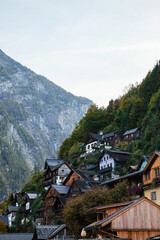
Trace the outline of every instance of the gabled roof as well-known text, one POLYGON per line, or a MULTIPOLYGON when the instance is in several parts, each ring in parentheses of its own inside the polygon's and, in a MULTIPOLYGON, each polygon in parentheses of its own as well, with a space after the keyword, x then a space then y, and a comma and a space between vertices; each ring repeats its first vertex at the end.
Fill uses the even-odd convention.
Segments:
POLYGON ((145 168, 144 167, 144 172, 149 169, 150 169, 152 165, 158 156, 160 156, 160 151, 155 151, 154 153, 149 160, 145 168))
POLYGON ((143 197, 139 199, 134 201, 130 204, 127 206, 126 206, 120 210, 114 213, 108 217, 93 224, 91 224, 84 228, 86 229, 90 229, 89 228, 93 227, 97 228, 95 227, 106 226, 108 224, 117 217, 119 216, 128 210, 132 208, 138 204, 143 201, 147 201, 151 204, 155 206, 160 210, 160 206, 156 204, 147 198, 145 197, 143 197))
POLYGON ((51 167, 55 167, 55 166, 60 164, 64 162, 63 160, 57 159, 46 159, 45 162, 45 168, 46 170, 48 166, 51 167))
POLYGON ((69 165, 67 163, 63 162, 64 163, 61 163, 55 166, 50 166, 50 168, 53 172, 54 171, 58 169, 64 164, 69 168, 71 169, 69 165))
POLYGON ((74 181, 78 187, 79 187, 82 192, 86 192, 86 190, 90 189, 89 183, 88 185, 85 181, 75 180, 74 181))
POLYGON ((58 234, 62 229, 66 228, 66 224, 61 224, 63 225, 59 225, 48 237, 48 239, 54 238, 56 234, 58 234))
POLYGON ((27 193, 25 194, 29 197, 28 198, 32 200, 32 199, 36 199, 38 197, 37 193, 27 193))
POLYGON ((123 135, 123 136, 128 135, 134 133, 138 130, 138 126, 137 128, 131 129, 126 131, 123 135))
POLYGON ((40 225, 36 226, 35 230, 37 237, 37 239, 47 239, 49 235, 50 236, 59 226, 60 225, 40 225))
MULTIPOLYGON (((151 157, 152 156, 148 156, 144 155, 141 157, 141 159, 137 167, 137 170, 139 170, 144 162, 147 162, 148 164, 148 162, 151 157)), ((147 165, 146 163, 145 167, 147 165)))
POLYGON ((59 185, 53 184, 50 186, 52 187, 61 195, 66 195, 68 193, 70 186, 59 185))
POLYGON ((103 139, 104 139, 115 136, 115 134, 119 133, 120 132, 122 131, 120 130, 116 130, 118 131, 111 132, 103 135, 103 139))

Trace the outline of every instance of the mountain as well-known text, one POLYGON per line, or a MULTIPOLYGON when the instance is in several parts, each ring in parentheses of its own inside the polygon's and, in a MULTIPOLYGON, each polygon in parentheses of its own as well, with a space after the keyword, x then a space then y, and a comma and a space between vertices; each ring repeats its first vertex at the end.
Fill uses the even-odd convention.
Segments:
POLYGON ((49 80, 42 76, 38 75, 29 69, 23 66, 9 57, 0 50, 0 188, 1 196, 22 186, 27 179, 31 169, 37 164, 42 169, 45 158, 55 157, 60 146, 64 139, 70 135, 75 126, 84 115, 91 104, 93 104, 91 100, 81 97, 77 97, 61 88, 49 80))
POLYGON ((82 145, 83 142, 85 142, 90 132, 91 133, 97 133, 101 131, 105 134, 115 131, 120 130, 124 130, 132 129, 138 127, 141 131, 141 135, 140 139, 133 141, 128 144, 125 142, 121 142, 117 147, 121 150, 126 150, 132 153, 131 156, 131 165, 136 165, 139 161, 142 155, 152 155, 155 150, 160 150, 160 61, 158 61, 151 72, 150 70, 146 76, 140 84, 131 85, 128 91, 121 97, 115 100, 111 100, 106 108, 99 108, 95 106, 91 106, 88 110, 86 115, 81 119, 70 136, 61 145, 59 153, 59 157, 69 160, 73 163, 78 165, 79 161, 75 159, 79 152, 80 154, 80 149, 78 146, 82 145))

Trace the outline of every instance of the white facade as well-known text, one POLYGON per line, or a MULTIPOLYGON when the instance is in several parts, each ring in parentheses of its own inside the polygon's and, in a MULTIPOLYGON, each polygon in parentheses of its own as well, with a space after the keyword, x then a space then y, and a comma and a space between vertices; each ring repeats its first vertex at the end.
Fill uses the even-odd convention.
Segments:
POLYGON ((115 167, 115 162, 114 158, 110 157, 110 155, 106 153, 105 153, 101 159, 99 163, 99 170, 100 170, 104 169, 108 167, 112 167, 112 172, 115 167))
POLYGON ((16 216, 15 212, 12 212, 8 214, 8 223, 9 227, 11 227, 13 222, 15 221, 15 216, 16 216))
POLYGON ((94 146, 98 145, 97 144, 97 141, 95 141, 86 145, 86 153, 91 153, 95 151, 94 146))
POLYGON ((71 169, 65 164, 63 164, 58 170, 58 176, 56 176, 56 184, 58 185, 62 185, 63 181, 65 180, 66 176, 68 176, 71 171, 71 169))

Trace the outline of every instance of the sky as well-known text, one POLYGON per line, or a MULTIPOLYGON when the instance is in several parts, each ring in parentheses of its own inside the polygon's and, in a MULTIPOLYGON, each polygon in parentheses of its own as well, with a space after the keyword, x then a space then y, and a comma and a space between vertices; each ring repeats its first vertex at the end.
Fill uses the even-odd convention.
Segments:
POLYGON ((100 107, 102 106, 107 107, 109 101, 122 96, 130 84, 140 83, 160 58, 160 0, 0 0, 0 49, 15 60, 26 66, 38 74, 45 76, 56 84, 68 91, 78 96, 87 97, 100 107))

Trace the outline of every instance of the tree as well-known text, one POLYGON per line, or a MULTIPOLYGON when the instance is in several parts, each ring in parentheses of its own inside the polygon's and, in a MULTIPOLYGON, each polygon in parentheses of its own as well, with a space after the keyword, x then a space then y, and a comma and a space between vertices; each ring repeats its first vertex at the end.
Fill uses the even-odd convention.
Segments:
POLYGON ((105 188, 97 188, 89 190, 83 195, 67 202, 64 209, 63 214, 63 219, 69 228, 71 232, 76 238, 80 237, 81 230, 86 226, 91 223, 97 220, 95 214, 88 214, 87 211, 89 209, 96 206, 114 203, 121 202, 128 200, 129 200, 133 197, 128 195, 127 185, 126 182, 121 182, 116 185, 112 190, 108 190, 105 188))
POLYGON ((0 233, 7 233, 7 226, 1 219, 0 222, 0 233))

